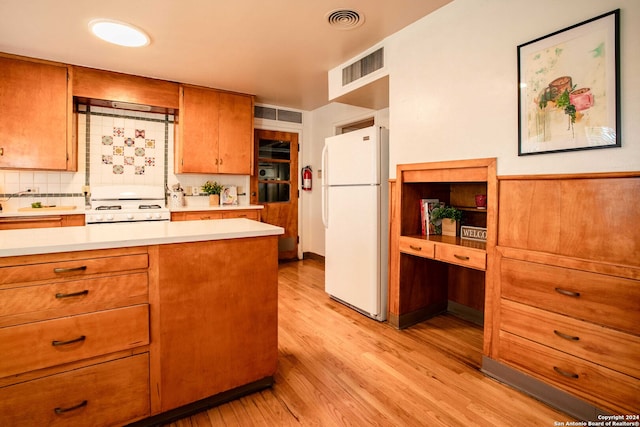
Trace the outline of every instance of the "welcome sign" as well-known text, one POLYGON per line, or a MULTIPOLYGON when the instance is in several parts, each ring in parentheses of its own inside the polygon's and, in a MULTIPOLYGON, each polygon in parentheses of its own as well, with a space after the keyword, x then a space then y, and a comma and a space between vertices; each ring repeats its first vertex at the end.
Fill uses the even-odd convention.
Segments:
POLYGON ((461 226, 461 238, 465 239, 481 241, 485 241, 486 243, 487 237, 487 229, 485 228, 469 226, 461 226))

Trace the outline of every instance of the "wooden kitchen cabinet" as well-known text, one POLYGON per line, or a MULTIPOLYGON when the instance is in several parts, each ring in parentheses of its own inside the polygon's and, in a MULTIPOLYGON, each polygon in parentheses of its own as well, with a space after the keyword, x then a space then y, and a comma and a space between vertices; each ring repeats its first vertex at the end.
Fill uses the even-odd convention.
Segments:
POLYGON ((271 381, 277 367, 277 236, 261 237, 164 245, 156 247, 157 255, 151 269, 159 284, 171 284, 154 288, 151 297, 157 304, 152 304, 152 349, 152 371, 151 388, 159 392, 152 395, 152 412, 165 412, 256 381, 271 381))
POLYGON ((143 77, 83 67, 73 66, 73 96, 78 98, 81 102, 106 107, 113 108, 112 102, 127 103, 142 105, 150 107, 152 112, 173 114, 179 105, 179 83, 143 77))
POLYGON ((4 355, 0 363, 0 425, 23 426, 41 425, 102 426, 127 423, 149 416, 149 326, 148 257, 146 248, 128 248, 0 258, 0 353, 4 355))
POLYGON ((256 209, 235 209, 231 210, 209 210, 197 211, 175 212, 171 212, 171 221, 207 220, 235 218, 245 218, 260 221, 260 211, 256 209))
POLYGON ((8 217, 0 218, 0 230, 35 228, 63 227, 70 226, 81 226, 85 225, 85 214, 78 214, 76 215, 54 215, 32 216, 26 216, 8 217))
POLYGON ((482 324, 487 314, 485 307, 485 288, 491 281, 492 268, 491 259, 496 237, 496 210, 497 206, 496 159, 478 159, 474 160, 397 165, 397 179, 390 183, 390 257, 389 280, 389 322, 400 329, 449 310, 482 324), (463 211, 462 224, 487 228, 487 242, 462 239, 458 236, 421 235, 420 200, 425 198, 436 198, 463 211), (483 210, 475 208, 475 194, 487 194, 487 208, 483 210))
POLYGON ((71 72, 67 65, 0 54, 0 132, 0 168, 70 171, 77 171, 77 144, 73 130, 73 113, 70 76, 71 72))
POLYGON ((251 174, 253 163, 253 96, 185 85, 180 86, 180 108, 175 145, 175 173, 251 174))
POLYGON ((482 365, 486 373, 529 393, 579 419, 595 419, 599 413, 637 414, 640 409, 640 259, 640 230, 637 226, 640 210, 635 195, 640 194, 640 172, 628 173, 499 177, 499 222, 496 252, 496 279, 493 294, 496 312, 493 318, 491 344, 482 365))

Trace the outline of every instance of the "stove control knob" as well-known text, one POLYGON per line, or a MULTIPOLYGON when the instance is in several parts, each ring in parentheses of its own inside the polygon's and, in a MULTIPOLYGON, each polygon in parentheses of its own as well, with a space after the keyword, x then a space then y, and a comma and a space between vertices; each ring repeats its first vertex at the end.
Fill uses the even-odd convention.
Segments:
POLYGON ((160 219, 161 216, 160 213, 155 213, 155 218, 160 219))
POLYGON ((96 221, 102 221, 103 219, 102 215, 96 215, 95 218, 96 221))
POLYGON ((106 215, 106 220, 111 221, 115 220, 114 219, 114 215, 113 214, 110 214, 106 215))
POLYGON ((127 219, 133 219, 134 217, 135 216, 131 213, 129 213, 125 216, 127 216, 127 219))
POLYGON ((150 213, 146 213, 145 217, 147 218, 145 219, 150 219, 152 218, 152 214, 150 213))

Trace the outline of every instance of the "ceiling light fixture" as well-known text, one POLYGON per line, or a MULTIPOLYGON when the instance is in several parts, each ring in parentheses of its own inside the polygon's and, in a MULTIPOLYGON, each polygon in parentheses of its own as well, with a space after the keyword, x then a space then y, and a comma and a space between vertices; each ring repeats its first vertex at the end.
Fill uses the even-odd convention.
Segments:
POLYGON ((149 36, 141 30, 129 24, 113 20, 105 19, 96 19, 89 22, 89 27, 93 34, 105 41, 122 46, 131 47, 140 47, 148 45, 151 42, 149 36))
POLYGON ((339 9, 328 12, 325 16, 328 22, 332 27, 343 30, 347 30, 356 28, 360 26, 364 23, 364 15, 354 10, 344 9, 339 9))

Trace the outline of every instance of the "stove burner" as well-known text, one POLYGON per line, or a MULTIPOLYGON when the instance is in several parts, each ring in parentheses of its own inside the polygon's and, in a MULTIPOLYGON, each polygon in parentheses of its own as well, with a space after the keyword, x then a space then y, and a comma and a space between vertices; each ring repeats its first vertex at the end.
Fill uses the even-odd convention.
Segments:
POLYGON ((139 205, 138 209, 161 209, 161 206, 157 204, 151 204, 147 205, 139 205))
POLYGON ((119 210, 123 207, 115 205, 117 206, 99 206, 94 210, 119 210))

